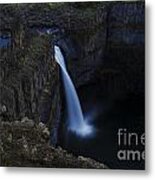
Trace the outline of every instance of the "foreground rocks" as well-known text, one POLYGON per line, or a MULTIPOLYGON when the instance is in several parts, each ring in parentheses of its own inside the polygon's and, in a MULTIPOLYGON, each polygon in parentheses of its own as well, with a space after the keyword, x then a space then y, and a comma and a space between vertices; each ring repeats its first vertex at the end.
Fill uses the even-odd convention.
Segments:
POLYGON ((25 118, 20 121, 8 122, 10 121, 3 121, 1 118, 0 125, 0 133, 1 131, 0 140, 0 166, 35 167, 42 167, 65 168, 93 168, 106 169, 107 167, 103 164, 99 163, 94 160, 80 156, 77 157, 71 154, 64 150, 60 147, 55 148, 49 145, 50 132, 47 127, 43 123, 35 124, 34 121, 27 118, 25 118))

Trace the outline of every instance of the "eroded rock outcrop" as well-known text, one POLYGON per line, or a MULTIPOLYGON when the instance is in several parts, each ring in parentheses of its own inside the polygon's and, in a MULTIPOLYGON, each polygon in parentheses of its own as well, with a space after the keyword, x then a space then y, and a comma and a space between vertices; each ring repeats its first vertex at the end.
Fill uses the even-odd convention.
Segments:
POLYGON ((34 123, 34 121, 27 118, 25 118, 20 121, 15 121, 11 122, 5 121, 5 122, 0 120, 0 133, 1 131, 0 140, 0 166, 34 167, 41 167, 64 168, 89 168, 108 169, 104 164, 99 163, 94 160, 80 156, 75 156, 68 153, 60 147, 54 148, 49 143, 50 136, 50 132, 46 125, 42 123, 34 123))
MULTIPOLYGON (((45 36, 40 36, 37 34, 33 34, 30 32, 24 36, 22 40, 22 46, 20 47, 17 43, 15 47, 10 47, 7 49, 1 49, 1 57, 0 61, 1 65, 0 92, 1 92, 0 99, 0 115, 5 119, 18 119, 26 117, 31 118, 35 121, 40 121, 46 124, 52 129, 52 133, 55 137, 56 130, 54 130, 58 128, 58 123, 60 119, 60 111, 61 103, 59 89, 60 84, 59 77, 59 72, 58 67, 55 62, 52 55, 52 51, 50 38, 45 36), (32 36, 31 39, 26 39, 27 35, 32 36)), ((56 143, 56 137, 52 140, 56 143)))

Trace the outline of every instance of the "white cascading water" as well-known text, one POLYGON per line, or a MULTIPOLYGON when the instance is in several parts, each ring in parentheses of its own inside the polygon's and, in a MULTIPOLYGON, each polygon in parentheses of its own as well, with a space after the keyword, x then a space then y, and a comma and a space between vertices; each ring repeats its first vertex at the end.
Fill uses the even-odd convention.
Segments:
POLYGON ((70 130, 78 135, 83 136, 83 137, 88 136, 92 134, 93 129, 84 118, 80 104, 80 102, 76 92, 75 88, 71 79, 67 71, 64 58, 62 53, 59 47, 58 46, 54 46, 55 55, 55 59, 56 61, 60 66, 62 74, 62 78, 64 86, 66 98, 67 110, 68 128, 70 130))

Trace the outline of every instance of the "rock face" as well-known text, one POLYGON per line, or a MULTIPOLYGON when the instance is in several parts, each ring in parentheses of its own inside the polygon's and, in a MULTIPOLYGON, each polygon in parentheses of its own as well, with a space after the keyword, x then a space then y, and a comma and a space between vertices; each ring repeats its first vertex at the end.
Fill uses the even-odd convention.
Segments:
POLYGON ((40 121, 46 124, 52 129, 53 139, 52 138, 53 143, 56 143, 56 131, 60 117, 60 109, 61 105, 59 89, 60 84, 59 81, 59 72, 58 67, 55 62, 52 55, 50 38, 45 36, 38 36, 38 34, 32 34, 32 32, 27 33, 24 31, 24 36, 21 43, 21 48, 18 43, 7 49, 1 49, 1 64, 0 71, 1 69, 0 88, 1 93, 0 98, 0 112, 4 119, 20 119, 26 117, 33 119, 36 121, 40 121), (31 37, 31 39, 27 39, 27 35, 31 37))
MULTIPOLYGON (((90 24, 89 20, 82 26, 75 27, 70 29, 69 33, 73 40, 76 42, 80 52, 79 55, 78 61, 69 61, 69 69, 77 87, 88 83, 95 82, 102 83, 105 88, 104 91, 111 93, 117 93, 121 92, 126 93, 144 93, 144 32, 144 14, 144 2, 140 2, 125 2, 105 3, 99 7, 91 17, 90 24)), ((83 20, 81 16, 81 21, 83 20)))
POLYGON ((108 169, 105 165, 97 162, 91 159, 80 156, 76 157, 68 153, 60 147, 55 148, 49 145, 50 132, 46 126, 42 123, 37 124, 32 120, 26 118, 21 121, 9 122, 5 121, 0 121, 0 129, 1 133, 0 144, 0 165, 3 166, 29 167, 40 167, 63 168, 89 168, 108 169))

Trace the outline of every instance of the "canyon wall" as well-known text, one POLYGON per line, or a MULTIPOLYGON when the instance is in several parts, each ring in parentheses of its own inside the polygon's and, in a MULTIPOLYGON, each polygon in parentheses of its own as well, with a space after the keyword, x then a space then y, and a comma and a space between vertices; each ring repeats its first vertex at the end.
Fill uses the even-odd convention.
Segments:
MULTIPOLYGON (((3 121, 10 119, 10 121, 28 119, 32 119, 36 122, 42 122, 48 126, 51 130, 52 138, 52 142, 56 143, 58 123, 60 119, 60 111, 61 105, 60 92, 59 94, 60 89, 59 70, 57 65, 54 60, 52 51, 50 38, 45 36, 39 36, 37 33, 35 34, 23 30, 24 35, 19 45, 18 39, 14 38, 13 46, 9 47, 6 49, 1 49, 0 69, 1 73, 0 82, 0 111, 1 117, 3 121)), ((19 34, 17 34, 17 38, 19 38, 19 34)))

